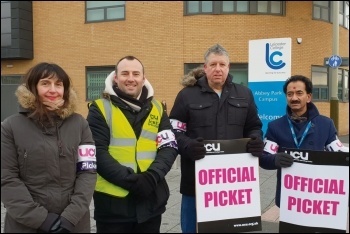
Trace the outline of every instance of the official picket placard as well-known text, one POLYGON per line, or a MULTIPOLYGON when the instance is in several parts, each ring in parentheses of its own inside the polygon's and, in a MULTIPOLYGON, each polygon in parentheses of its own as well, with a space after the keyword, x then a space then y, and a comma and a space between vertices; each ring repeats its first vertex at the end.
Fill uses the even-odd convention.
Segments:
POLYGON ((283 168, 281 172, 281 192, 280 215, 279 232, 295 232, 314 233, 318 232, 339 233, 345 233, 347 226, 348 200, 349 196, 349 153, 341 152, 317 151, 312 151, 293 149, 288 149, 285 151, 294 157, 294 162, 292 166, 288 168, 283 168))
POLYGON ((253 156, 249 153, 246 153, 246 145, 249 139, 245 138, 244 139, 230 140, 205 141, 205 146, 207 152, 205 158, 195 162, 196 186, 197 233, 225 233, 255 231, 262 231, 261 218, 260 193, 259 176, 259 165, 258 158, 253 156))

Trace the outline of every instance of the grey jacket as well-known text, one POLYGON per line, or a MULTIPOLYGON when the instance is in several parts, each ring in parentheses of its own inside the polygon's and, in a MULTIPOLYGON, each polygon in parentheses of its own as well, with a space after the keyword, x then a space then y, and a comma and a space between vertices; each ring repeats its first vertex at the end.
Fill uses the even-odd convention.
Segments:
POLYGON ((35 96, 23 86, 20 86, 16 92, 21 106, 28 109, 5 119, 1 125, 1 199, 7 211, 5 219, 4 232, 40 233, 38 229, 46 222, 48 228, 52 222, 51 218, 59 215, 73 227, 72 232, 90 232, 90 217, 89 208, 96 180, 96 173, 94 169, 85 171, 77 172, 78 150, 78 145, 95 145, 87 122, 81 115, 74 113, 76 102, 76 94, 71 90, 71 98, 69 106, 62 112, 54 127, 46 128, 31 118, 27 118, 27 114, 35 105, 35 96))

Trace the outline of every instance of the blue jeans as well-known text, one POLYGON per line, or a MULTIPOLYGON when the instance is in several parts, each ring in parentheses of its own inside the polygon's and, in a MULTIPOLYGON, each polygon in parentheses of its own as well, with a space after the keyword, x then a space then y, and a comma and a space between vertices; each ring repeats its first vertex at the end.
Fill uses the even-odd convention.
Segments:
POLYGON ((181 225, 182 233, 196 233, 196 205, 195 198, 194 196, 190 196, 182 195, 181 210, 181 225))

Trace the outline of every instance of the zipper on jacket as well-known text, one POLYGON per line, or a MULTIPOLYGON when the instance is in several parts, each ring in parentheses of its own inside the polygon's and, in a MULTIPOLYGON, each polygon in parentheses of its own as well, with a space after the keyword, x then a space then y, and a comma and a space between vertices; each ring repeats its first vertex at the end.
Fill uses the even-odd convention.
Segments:
POLYGON ((56 129, 58 141, 58 144, 59 156, 63 156, 63 151, 61 138, 58 127, 58 123, 56 123, 56 129))
MULTIPOLYGON (((61 159, 60 158, 62 155, 63 157, 63 147, 62 149, 63 144, 62 143, 60 134, 58 126, 58 122, 56 122, 56 128, 57 140, 59 155, 58 160, 58 164, 59 164, 61 159)), ((62 182, 60 179, 58 184, 61 186, 59 187, 62 187, 62 182)), ((61 176, 60 174, 59 176, 61 176)))
POLYGON ((26 174, 27 170, 27 160, 28 154, 26 150, 25 150, 23 158, 24 158, 24 166, 23 164, 24 169, 23 167, 24 173, 25 178, 26 176, 27 172, 26 174))

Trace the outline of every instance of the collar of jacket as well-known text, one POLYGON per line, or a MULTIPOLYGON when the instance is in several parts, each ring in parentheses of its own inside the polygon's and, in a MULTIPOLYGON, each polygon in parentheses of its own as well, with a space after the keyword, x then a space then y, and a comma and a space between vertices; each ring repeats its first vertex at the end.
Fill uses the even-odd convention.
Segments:
MULTIPOLYGON (((27 89, 25 85, 19 85, 15 93, 18 99, 19 107, 19 113, 29 113, 36 109, 37 105, 35 101, 36 99, 33 93, 27 89)), ((74 113, 77 108, 77 102, 78 104, 77 95, 76 93, 71 87, 70 92, 70 97, 68 101, 68 105, 64 108, 58 109, 60 110, 55 111, 58 116, 62 119, 64 119, 68 117, 74 113)))
MULTIPOLYGON (((307 108, 308 120, 311 120, 316 117, 320 115, 318 110, 316 106, 311 102, 309 103, 307 103, 307 108)), ((286 115, 287 115, 289 119, 291 119, 290 115, 292 111, 291 112, 291 108, 287 105, 286 111, 286 115)))
MULTIPOLYGON (((204 92, 214 92, 212 88, 211 89, 208 83, 207 78, 205 75, 198 79, 196 84, 202 88, 200 89, 204 92)), ((232 79, 233 77, 229 73, 224 84, 222 90, 223 90, 226 86, 229 90, 233 84, 232 79)))

